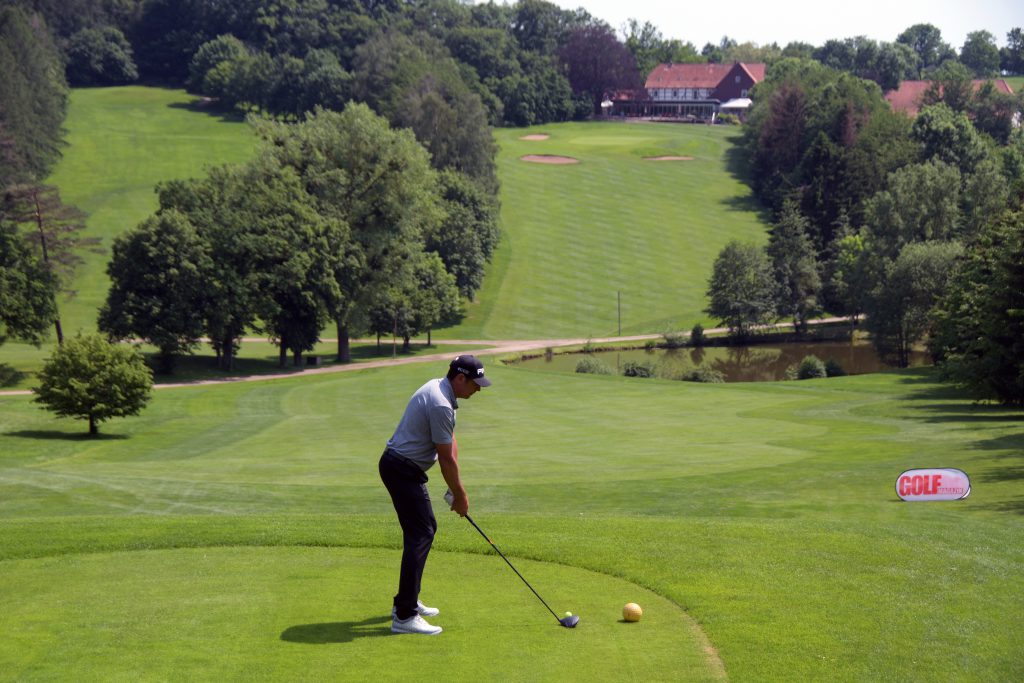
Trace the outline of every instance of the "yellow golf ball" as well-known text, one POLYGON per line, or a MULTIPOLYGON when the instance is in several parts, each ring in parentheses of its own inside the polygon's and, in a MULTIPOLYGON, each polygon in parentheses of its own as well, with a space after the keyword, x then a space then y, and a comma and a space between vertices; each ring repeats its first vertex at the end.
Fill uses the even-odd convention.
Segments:
POLYGON ((565 617, 569 617, 573 616, 571 612, 565 612, 565 617))
POLYGON ((623 608, 623 619, 628 622, 636 622, 641 619, 643 612, 640 606, 635 603, 627 603, 623 608))

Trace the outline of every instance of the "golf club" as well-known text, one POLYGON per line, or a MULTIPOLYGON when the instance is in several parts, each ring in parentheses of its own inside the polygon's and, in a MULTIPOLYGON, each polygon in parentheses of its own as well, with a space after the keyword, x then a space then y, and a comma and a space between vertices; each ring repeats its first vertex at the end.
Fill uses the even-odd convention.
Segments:
POLYGON ((579 617, 575 615, 559 618, 555 612, 550 607, 501 551, 472 519, 468 514, 465 517, 480 534, 490 545, 505 561, 509 566, 551 613, 562 626, 568 628, 575 628, 579 621, 579 617))

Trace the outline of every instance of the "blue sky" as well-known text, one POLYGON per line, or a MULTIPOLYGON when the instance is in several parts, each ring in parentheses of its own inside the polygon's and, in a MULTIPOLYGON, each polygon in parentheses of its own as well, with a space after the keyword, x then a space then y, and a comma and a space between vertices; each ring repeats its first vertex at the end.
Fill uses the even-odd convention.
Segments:
POLYGON ((930 23, 940 28, 944 40, 959 51, 968 32, 985 29, 994 35, 999 46, 1005 45, 1005 35, 1011 27, 1024 27, 1024 0, 849 0, 842 2, 831 0, 711 0, 703 2, 688 2, 682 0, 550 0, 567 10, 581 7, 619 30, 629 18, 647 21, 658 27, 664 37, 693 42, 699 50, 707 41, 717 43, 724 34, 740 42, 752 41, 761 44, 776 42, 781 46, 796 40, 818 45, 832 38, 844 38, 862 35, 881 41, 893 41, 905 28, 918 23, 930 23))

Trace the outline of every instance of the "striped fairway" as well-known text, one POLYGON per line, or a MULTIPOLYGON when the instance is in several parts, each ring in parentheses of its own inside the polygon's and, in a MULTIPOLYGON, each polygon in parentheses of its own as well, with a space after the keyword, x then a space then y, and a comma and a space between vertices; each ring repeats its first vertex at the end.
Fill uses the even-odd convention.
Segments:
POLYGON ((682 125, 603 122, 550 125, 534 130, 498 130, 503 239, 467 321, 447 333, 453 338, 522 338, 608 335, 618 333, 618 298, 621 291, 623 333, 662 332, 667 328, 688 328, 698 321, 709 322, 704 313, 706 283, 715 257, 723 245, 733 239, 763 242, 767 232, 748 189, 730 169, 730 153, 740 132, 735 128, 682 125), (569 165, 526 164, 521 158, 528 155, 557 155, 575 158, 581 163, 569 165), (644 157, 693 157, 689 160, 653 162, 644 157), (548 133, 547 140, 522 140, 527 134, 548 133))

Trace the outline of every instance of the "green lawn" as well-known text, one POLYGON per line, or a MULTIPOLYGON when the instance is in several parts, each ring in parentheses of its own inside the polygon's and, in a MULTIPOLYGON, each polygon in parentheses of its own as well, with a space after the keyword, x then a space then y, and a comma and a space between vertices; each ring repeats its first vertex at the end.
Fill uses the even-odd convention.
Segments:
MULTIPOLYGON (((467 524, 439 508, 439 537, 424 580, 425 598, 442 609, 440 639, 385 638, 400 537, 374 464, 411 391, 441 368, 420 364, 304 378, 158 391, 143 416, 103 424, 101 439, 86 439, 84 424, 57 420, 22 397, 0 397, 0 630, 0 679, 153 679, 356 678, 371 680, 444 673, 456 680, 704 680, 725 672, 732 680, 1020 680, 1024 673, 1019 647, 1024 621, 1024 411, 973 405, 920 371, 788 383, 712 385, 615 377, 553 375, 516 368, 489 367, 496 384, 463 404, 459 419, 460 461, 476 519, 556 610, 581 614, 579 629, 564 631, 467 524), (956 503, 899 503, 895 480, 905 468, 960 467, 972 476, 972 496, 956 503), (630 600, 647 608, 639 625, 620 624, 618 608, 630 600)), ((434 470, 430 490, 439 499, 444 483, 434 470)))
POLYGON ((468 320, 448 333, 454 338, 523 338, 608 335, 618 333, 618 298, 620 291, 623 334, 689 329, 697 321, 710 322, 702 311, 706 304, 704 295, 714 259, 730 239, 764 242, 767 230, 749 188, 737 177, 736 144, 739 128, 670 124, 604 122, 548 125, 534 129, 506 129, 494 131, 499 144, 503 238, 468 320), (527 154, 571 156, 581 162, 574 165, 544 165, 520 161, 527 154), (692 156, 691 161, 647 161, 644 156, 692 156), (524 141, 521 136, 539 133, 551 135, 546 141, 524 141))
POLYGON ((1012 77, 1005 77, 1004 79, 1010 86, 1015 93, 1019 93, 1023 87, 1024 89, 1024 76, 1014 76, 1012 77))

